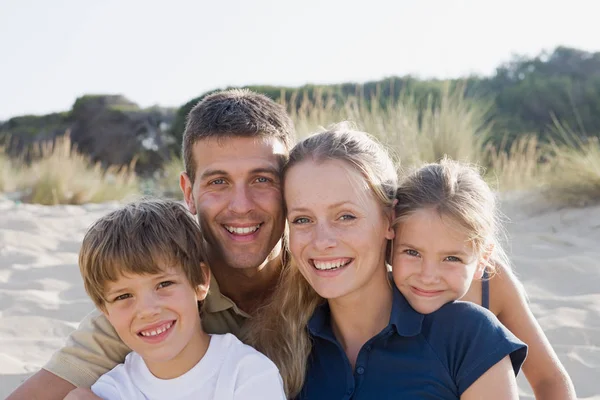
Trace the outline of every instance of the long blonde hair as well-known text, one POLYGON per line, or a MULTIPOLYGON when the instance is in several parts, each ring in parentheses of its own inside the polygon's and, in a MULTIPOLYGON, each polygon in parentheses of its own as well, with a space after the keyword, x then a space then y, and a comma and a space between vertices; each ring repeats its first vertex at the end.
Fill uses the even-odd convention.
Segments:
POLYGON ((439 213, 440 217, 449 219, 450 223, 458 224, 459 228, 466 232, 475 252, 481 255, 487 249, 491 249, 491 254, 486 263, 486 268, 489 273, 495 273, 497 265, 503 265, 510 269, 509 260, 501 245, 502 229, 501 216, 496 203, 496 196, 488 185, 483 179, 480 172, 476 166, 444 158, 440 162, 427 164, 418 168, 402 180, 397 191, 396 219, 395 224, 400 223, 416 211, 420 209, 430 208, 439 213))
MULTIPOLYGON (((305 379, 307 362, 311 349, 311 342, 307 329, 307 325, 317 306, 325 301, 313 289, 292 262, 284 266, 280 280, 269 304, 262 308, 247 326, 245 341, 265 354, 277 365, 282 376, 288 397, 295 397, 302 388, 305 379)), ((366 133, 350 130, 344 125, 338 125, 330 130, 312 135, 296 145, 291 151, 289 161, 284 170, 284 175, 293 166, 309 158, 316 163, 331 160, 339 160, 349 165, 362 175, 375 197, 386 211, 391 213, 397 185, 397 174, 393 163, 385 149, 366 133)))

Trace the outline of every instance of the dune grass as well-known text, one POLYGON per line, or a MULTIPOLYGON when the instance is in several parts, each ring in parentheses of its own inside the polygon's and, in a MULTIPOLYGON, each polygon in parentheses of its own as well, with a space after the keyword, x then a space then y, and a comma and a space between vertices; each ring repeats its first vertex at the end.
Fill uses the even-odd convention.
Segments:
MULTIPOLYGON (((72 144, 68 135, 64 135, 41 145, 32 163, 26 163, 21 160, 10 162, 10 182, 4 184, 3 191, 15 191, 20 192, 21 201, 46 205, 95 203, 113 200, 121 200, 139 195, 139 191, 137 179, 132 167, 103 169, 101 165, 92 163, 89 158, 79 153, 72 144)), ((1 158, 7 159, 3 152, 1 158)))
MULTIPOLYGON (((319 93, 311 100, 302 93, 294 93, 289 104, 284 104, 294 121, 299 139, 341 121, 351 121, 359 129, 371 133, 390 149, 404 171, 425 162, 434 162, 446 156, 456 160, 478 164, 484 168, 486 180, 498 191, 537 190, 557 206, 577 206, 600 203, 600 144, 597 138, 586 138, 573 132, 555 120, 556 140, 548 144, 540 143, 535 135, 523 134, 508 147, 502 142, 497 148, 490 144, 492 122, 489 117, 490 103, 466 98, 463 88, 459 86, 452 89, 447 85, 442 88, 439 98, 420 103, 408 92, 392 103, 376 97, 369 99, 356 95, 339 102, 332 93, 319 93)), ((180 157, 172 157, 152 180, 142 182, 143 191, 132 167, 104 169, 76 151, 66 134, 52 143, 47 143, 42 146, 35 162, 26 165, 22 160, 10 160, 0 148, 0 191, 20 191, 24 201, 45 204, 76 204, 123 199, 143 193, 181 199, 178 177, 184 166, 180 157)))

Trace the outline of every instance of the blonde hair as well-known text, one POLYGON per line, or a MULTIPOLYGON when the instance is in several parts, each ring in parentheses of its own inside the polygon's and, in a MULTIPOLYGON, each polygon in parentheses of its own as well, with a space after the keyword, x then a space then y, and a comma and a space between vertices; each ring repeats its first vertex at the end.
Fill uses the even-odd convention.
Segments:
POLYGON ((427 164, 415 170, 402 180, 397 191, 396 219, 395 224, 400 223, 418 210, 429 208, 434 210, 443 218, 449 218, 451 223, 457 224, 459 228, 466 232, 475 252, 481 256, 486 249, 491 249, 492 253, 486 263, 486 269, 491 273, 495 273, 497 265, 501 264, 510 269, 509 259, 502 247, 499 239, 502 233, 500 215, 496 202, 496 198, 491 189, 483 179, 478 169, 474 166, 444 158, 438 163, 427 164))
MULTIPOLYGON (((326 301, 318 295, 293 264, 293 259, 290 264, 284 267, 280 280, 269 304, 262 308, 249 323, 245 338, 247 342, 269 357, 278 367, 283 378, 285 390, 289 398, 295 397, 301 389, 305 380, 307 360, 311 350, 311 341, 307 329, 307 325, 317 306, 326 301)), ((289 161, 284 169, 284 174, 295 165, 305 160, 311 160, 316 163, 332 160, 342 161, 361 174, 374 196, 380 203, 385 211, 392 211, 397 183, 397 175, 394 164, 383 147, 368 134, 348 129, 346 125, 337 125, 330 130, 312 135, 296 145, 291 151, 289 161)))
POLYGON ((206 260, 201 231, 197 223, 183 205, 173 201, 155 199, 131 203, 102 217, 91 226, 85 235, 79 255, 79 265, 86 292, 99 309, 105 310, 105 284, 110 281, 114 282, 125 274, 160 274, 165 263, 183 271, 192 287, 207 283, 207 278, 199 265, 206 260))

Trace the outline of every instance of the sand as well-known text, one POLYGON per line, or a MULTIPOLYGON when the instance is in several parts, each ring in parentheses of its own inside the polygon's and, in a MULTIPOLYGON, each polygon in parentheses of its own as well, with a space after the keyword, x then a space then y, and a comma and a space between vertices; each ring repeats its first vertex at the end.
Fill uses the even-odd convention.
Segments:
MULTIPOLYGON (((77 206, 43 206, 18 203, 0 196, 0 398, 4 398, 25 379, 40 368, 56 349, 60 348, 67 336, 93 307, 85 294, 77 265, 77 253, 85 231, 90 224, 104 214, 118 207, 117 203, 77 206)), ((510 219, 507 228, 512 245, 509 249, 517 273, 529 294, 532 310, 574 382, 579 398, 600 400, 600 207, 558 210, 536 206, 529 197, 521 195, 505 199, 503 209, 510 219)), ((519 384, 522 399, 533 398, 526 380, 520 375, 519 384)))

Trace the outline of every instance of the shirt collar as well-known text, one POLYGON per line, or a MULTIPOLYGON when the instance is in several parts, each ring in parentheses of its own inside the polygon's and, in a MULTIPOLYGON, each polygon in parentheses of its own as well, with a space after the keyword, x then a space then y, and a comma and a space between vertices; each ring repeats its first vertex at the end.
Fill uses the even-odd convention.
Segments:
POLYGON ((205 312, 212 313, 216 313, 224 311, 233 308, 234 313, 247 318, 251 317, 247 313, 237 307, 237 305, 229 298, 221 293, 218 283, 214 276, 211 273, 209 292, 204 302, 203 308, 205 312))
MULTIPOLYGON (((392 311, 390 317, 390 321, 386 329, 394 329, 398 335, 408 337, 417 335, 421 332, 424 315, 419 313, 413 309, 391 280, 393 291, 393 298, 392 311)), ((333 338, 333 334, 330 323, 330 308, 326 301, 323 305, 318 306, 308 323, 309 332, 313 335, 322 337, 333 338)))

